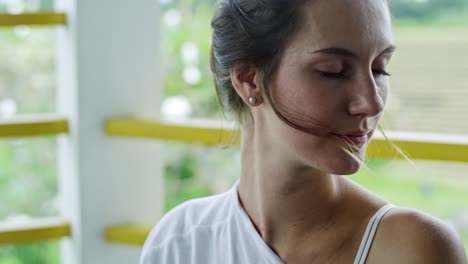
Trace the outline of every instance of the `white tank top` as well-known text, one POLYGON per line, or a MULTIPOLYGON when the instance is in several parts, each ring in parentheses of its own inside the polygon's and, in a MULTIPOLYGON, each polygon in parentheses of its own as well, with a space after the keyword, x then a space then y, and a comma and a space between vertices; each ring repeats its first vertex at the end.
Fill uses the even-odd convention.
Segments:
MULTIPOLYGON (((239 201, 236 183, 231 190, 225 193, 209 197, 191 200, 180 205, 165 215, 155 227, 147 239, 141 255, 140 264, 242 264, 246 263, 279 264, 285 264, 282 260, 261 237, 247 214, 243 209, 239 201)), ((390 209, 391 205, 382 207, 370 220, 359 249, 354 264, 364 264, 376 232, 378 223, 386 212, 390 209)))
POLYGON ((364 264, 366 260, 373 241, 379 224, 384 215, 391 209, 394 207, 392 204, 387 204, 379 209, 373 216, 370 220, 368 224, 355 259, 353 264, 364 264))

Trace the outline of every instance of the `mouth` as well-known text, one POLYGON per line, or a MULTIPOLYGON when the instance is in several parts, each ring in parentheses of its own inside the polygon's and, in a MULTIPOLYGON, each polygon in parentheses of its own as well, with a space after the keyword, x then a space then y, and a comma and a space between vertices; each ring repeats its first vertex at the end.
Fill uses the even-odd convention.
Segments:
POLYGON ((362 132, 357 132, 349 134, 344 134, 346 135, 340 134, 334 134, 337 136, 344 139, 348 142, 353 142, 355 145, 360 146, 361 146, 367 143, 369 140, 371 132, 369 131, 360 131, 362 132))
POLYGON ((352 142, 358 146, 364 145, 364 144, 368 142, 368 134, 363 134, 365 135, 357 135, 359 136, 351 135, 344 135, 340 136, 352 142))

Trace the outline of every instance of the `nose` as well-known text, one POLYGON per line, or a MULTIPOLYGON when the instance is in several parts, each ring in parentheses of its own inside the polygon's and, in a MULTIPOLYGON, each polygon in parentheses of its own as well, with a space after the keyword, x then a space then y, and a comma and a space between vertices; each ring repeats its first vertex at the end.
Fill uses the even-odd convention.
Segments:
POLYGON ((371 117, 380 115, 384 111, 386 92, 387 94, 386 87, 379 87, 376 82, 374 77, 371 72, 370 76, 364 77, 359 81, 355 82, 353 89, 351 89, 351 97, 352 99, 349 104, 349 110, 348 110, 351 115, 361 115, 367 117, 371 117))

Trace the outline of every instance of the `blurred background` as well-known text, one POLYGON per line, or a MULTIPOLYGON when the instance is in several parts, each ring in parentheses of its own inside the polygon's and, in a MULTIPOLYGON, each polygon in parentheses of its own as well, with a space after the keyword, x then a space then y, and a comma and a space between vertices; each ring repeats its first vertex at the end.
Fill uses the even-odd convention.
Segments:
MULTIPOLYGON (((382 124, 385 130, 468 136, 468 44, 468 0, 391 0, 397 51, 390 66, 391 80, 391 94, 382 124)), ((203 119, 222 119, 209 69, 210 21, 216 0, 158 0, 162 9, 160 23, 153 25, 161 30, 164 85, 164 98, 161 108, 161 117, 170 120, 203 119)), ((407 161, 370 159, 366 162, 372 170, 363 170, 350 178, 397 205, 416 208, 443 219, 455 227, 468 247, 468 164, 443 162, 415 161, 413 165, 407 161)), ((56 113, 55 28, 20 26, 12 28, 0 28, 0 118, 8 118, 19 114, 56 113)), ((20 221, 35 217, 58 216, 57 145, 55 136, 30 139, 9 139, 0 141, 0 221, 20 221)), ((167 153, 165 163, 165 211, 186 200, 228 190, 239 175, 239 153, 237 148, 215 148, 192 144, 163 143, 167 153)), ((0 264, 41 263, 60 263, 59 242, 0 247, 0 264)), ((0 12, 11 13, 53 11, 54 0, 0 0, 0 12)))

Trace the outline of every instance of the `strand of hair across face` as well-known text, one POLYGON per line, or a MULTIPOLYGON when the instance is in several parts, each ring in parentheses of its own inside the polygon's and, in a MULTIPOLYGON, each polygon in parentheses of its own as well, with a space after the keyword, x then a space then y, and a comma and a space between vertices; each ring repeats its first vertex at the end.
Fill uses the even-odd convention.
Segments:
MULTIPOLYGON (((330 134, 335 135, 332 131, 337 131, 330 126, 324 124, 315 118, 314 117, 305 115, 296 109, 292 107, 290 107, 288 103, 278 103, 278 108, 274 102, 270 102, 273 110, 278 117, 285 123, 289 126, 306 133, 311 134, 318 136, 325 136, 330 134), (281 111, 277 109, 281 107, 281 111), (307 125, 301 125, 301 123, 305 124, 307 125)), ((336 134, 336 138, 342 139, 336 143, 342 150, 357 162, 365 169, 370 170, 370 169, 358 156, 353 153, 357 152, 360 148, 348 138, 340 137, 336 134), (342 144, 338 143, 338 142, 342 142, 342 144)), ((271 101, 274 101, 275 96, 271 96, 271 101)))

